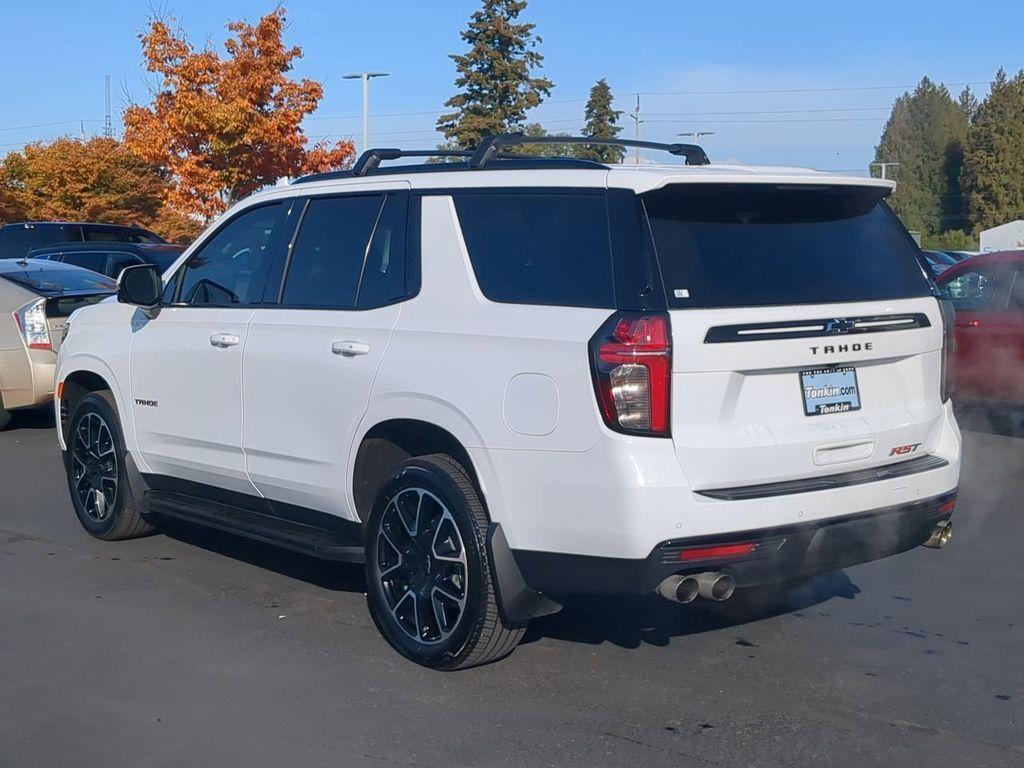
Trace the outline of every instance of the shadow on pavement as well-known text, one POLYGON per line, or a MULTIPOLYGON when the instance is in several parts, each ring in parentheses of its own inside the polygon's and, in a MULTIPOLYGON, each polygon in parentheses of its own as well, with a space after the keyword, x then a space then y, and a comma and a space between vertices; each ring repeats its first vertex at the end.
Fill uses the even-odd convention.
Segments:
POLYGON ((43 407, 11 411, 11 424, 6 431, 11 431, 19 429, 55 429, 55 420, 52 405, 48 405, 43 407))
MULTIPOLYGON (((731 600, 721 603, 699 601, 687 606, 674 605, 656 597, 581 597, 571 599, 559 614, 532 620, 523 642, 528 643, 547 638, 594 645, 607 642, 623 648, 637 648, 644 644, 660 646, 668 645, 672 638, 733 627, 810 607, 834 598, 854 599, 861 591, 843 571, 822 575, 787 593, 772 597, 770 592, 738 592, 731 600)), ((326 561, 204 527, 170 519, 162 519, 159 524, 159 531, 172 539, 333 591, 365 593, 364 571, 361 565, 326 561)))
POLYGON ((834 598, 854 599, 861 591, 843 571, 819 576, 798 588, 774 598, 762 591, 746 593, 739 591, 728 601, 717 603, 700 600, 686 606, 675 605, 656 597, 592 597, 571 599, 560 613, 533 620, 522 642, 527 643, 547 638, 590 644, 610 643, 623 648, 637 648, 644 644, 659 646, 668 645, 672 638, 733 627, 810 607, 834 598))
POLYGON ((966 430, 1010 437, 1024 438, 1024 408, 983 404, 957 404, 956 409, 957 420, 962 430, 966 430))
POLYGON ((323 560, 272 545, 173 519, 161 518, 158 523, 159 532, 175 540, 299 580, 330 590, 348 592, 365 592, 363 565, 323 560))

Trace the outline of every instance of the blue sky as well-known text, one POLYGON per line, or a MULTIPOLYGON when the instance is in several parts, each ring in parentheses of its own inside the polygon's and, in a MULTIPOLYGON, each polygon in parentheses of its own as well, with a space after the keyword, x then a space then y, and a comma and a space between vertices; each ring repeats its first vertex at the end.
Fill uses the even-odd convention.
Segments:
MULTIPOLYGON (((827 169, 863 169, 870 160, 893 98, 924 75, 950 83, 976 82, 979 93, 1000 65, 1013 72, 1023 67, 1024 2, 909 0, 842 2, 679 2, 667 0, 533 0, 524 15, 543 37, 544 73, 557 84, 551 96, 530 118, 555 131, 579 130, 587 91, 598 77, 607 77, 622 109, 632 109, 637 91, 642 91, 643 139, 672 140, 679 131, 716 131, 702 141, 714 160, 807 165, 827 169)), ((148 90, 137 38, 154 4, 176 16, 195 42, 223 40, 228 19, 255 18, 276 6, 275 0, 108 0, 100 4, 55 0, 34 3, 7 0, 0 15, 4 32, 0 55, 0 154, 26 141, 63 135, 102 130, 104 74, 111 74, 115 119, 128 100, 146 101, 148 90)), ((360 137, 360 95, 357 83, 340 79, 343 73, 363 69, 386 70, 393 76, 373 83, 374 145, 434 146, 433 123, 453 87, 454 67, 446 54, 463 50, 459 34, 479 0, 360 0, 289 0, 287 41, 305 49, 295 73, 323 81, 326 95, 317 114, 305 124, 310 137, 360 137)))

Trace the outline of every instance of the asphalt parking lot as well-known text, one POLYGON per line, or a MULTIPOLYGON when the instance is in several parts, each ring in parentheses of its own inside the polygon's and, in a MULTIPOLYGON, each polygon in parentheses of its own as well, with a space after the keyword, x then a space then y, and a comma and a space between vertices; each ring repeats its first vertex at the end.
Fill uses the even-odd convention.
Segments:
POLYGON ((48 413, 30 413, 0 438, 0 766, 344 766, 583 765, 690 766, 1020 766, 1024 763, 1024 432, 1016 422, 970 418, 955 538, 945 551, 922 550, 818 578, 772 610, 741 602, 678 609, 655 601, 587 600, 534 624, 514 656, 496 665, 452 674, 429 672, 405 661, 385 646, 366 612, 359 568, 326 563, 190 528, 118 544, 91 540, 79 526, 70 507, 48 413))

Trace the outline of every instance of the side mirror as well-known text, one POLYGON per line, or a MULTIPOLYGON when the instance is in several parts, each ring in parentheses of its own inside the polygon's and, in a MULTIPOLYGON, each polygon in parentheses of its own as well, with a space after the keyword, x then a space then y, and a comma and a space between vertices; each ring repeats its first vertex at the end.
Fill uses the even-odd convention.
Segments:
POLYGON ((117 298, 118 302, 137 306, 147 310, 155 309, 161 304, 163 289, 160 273, 154 265, 147 264, 126 267, 121 273, 118 282, 117 298))

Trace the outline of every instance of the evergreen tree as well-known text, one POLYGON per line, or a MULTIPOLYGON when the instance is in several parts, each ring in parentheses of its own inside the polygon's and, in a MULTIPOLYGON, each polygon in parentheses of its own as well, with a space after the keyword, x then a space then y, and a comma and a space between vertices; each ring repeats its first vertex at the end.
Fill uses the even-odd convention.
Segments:
POLYGON ((979 106, 979 102, 969 85, 966 85, 958 97, 958 104, 970 123, 973 120, 979 106))
POLYGON ((469 47, 468 53, 451 55, 458 73, 455 83, 459 92, 445 103, 455 111, 439 117, 437 128, 449 142, 461 148, 474 148, 483 136, 522 130, 527 110, 539 105, 554 86, 547 78, 533 76, 534 70, 540 68, 544 57, 536 50, 541 38, 533 33, 535 24, 515 22, 527 5, 526 0, 483 0, 482 7, 472 15, 467 29, 460 34, 469 47))
POLYGON ((909 229, 927 235, 934 235, 952 229, 964 229, 965 206, 959 183, 968 122, 965 112, 952 98, 944 85, 934 83, 925 77, 912 93, 906 93, 896 100, 875 154, 876 162, 900 163, 896 170, 897 188, 890 204, 909 229))
POLYGON ((1001 68, 992 84, 990 93, 979 107, 968 133, 963 176, 963 186, 969 193, 968 201, 970 218, 977 231, 1024 217, 1024 69, 1010 80, 1001 68))
MULTIPOLYGON (((612 106, 613 98, 612 92, 605 79, 601 78, 591 89, 585 109, 586 125, 583 132, 584 136, 609 139, 617 137, 621 130, 617 123, 622 111, 614 110, 612 106)), ((618 146, 582 145, 575 153, 579 157, 605 163, 621 163, 625 154, 625 148, 618 146)))

